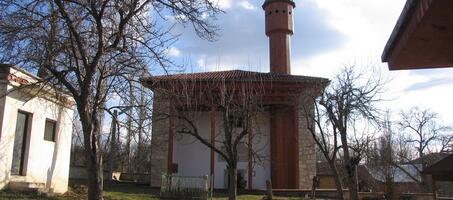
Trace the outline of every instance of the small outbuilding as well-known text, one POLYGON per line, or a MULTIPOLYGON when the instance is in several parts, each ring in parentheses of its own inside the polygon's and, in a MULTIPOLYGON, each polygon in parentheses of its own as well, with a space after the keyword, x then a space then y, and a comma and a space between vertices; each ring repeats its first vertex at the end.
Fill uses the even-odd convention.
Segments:
POLYGON ((0 64, 0 185, 0 189, 7 188, 14 190, 35 190, 52 193, 63 193, 67 191, 68 184, 72 130, 73 110, 74 101, 72 97, 44 83, 39 77, 11 65, 0 64))
POLYGON ((453 154, 452 154, 425 169, 423 173, 432 177, 434 198, 437 199, 438 193, 440 189, 440 195, 445 196, 451 196, 453 192, 452 193, 453 183, 453 154))

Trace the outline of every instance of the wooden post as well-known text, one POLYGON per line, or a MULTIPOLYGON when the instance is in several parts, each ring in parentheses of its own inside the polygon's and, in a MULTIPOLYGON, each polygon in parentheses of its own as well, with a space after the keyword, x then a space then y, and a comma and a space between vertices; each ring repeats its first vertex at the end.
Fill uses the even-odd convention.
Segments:
MULTIPOLYGON (((216 124, 216 118, 215 107, 213 106, 212 105, 210 114, 211 130, 211 143, 214 147, 215 146, 216 124)), ((215 171, 215 152, 212 148, 210 151, 210 174, 213 178, 214 177, 215 171)))
POLYGON ((293 107, 293 120, 294 128, 293 137, 290 138, 293 140, 293 145, 292 147, 293 149, 291 161, 292 161, 294 165, 292 169, 293 169, 293 173, 292 171, 294 177, 292 186, 296 189, 299 189, 300 187, 299 157, 299 129, 299 104, 297 99, 296 103, 293 107))
POLYGON ((173 119, 171 118, 169 118, 169 123, 168 146, 167 163, 167 174, 170 175, 173 173, 173 148, 174 130, 174 126, 173 119))
POLYGON ((252 142, 253 138, 251 124, 249 121, 248 132, 248 190, 251 191, 252 191, 253 187, 253 181, 252 183, 253 175, 253 146, 252 142))

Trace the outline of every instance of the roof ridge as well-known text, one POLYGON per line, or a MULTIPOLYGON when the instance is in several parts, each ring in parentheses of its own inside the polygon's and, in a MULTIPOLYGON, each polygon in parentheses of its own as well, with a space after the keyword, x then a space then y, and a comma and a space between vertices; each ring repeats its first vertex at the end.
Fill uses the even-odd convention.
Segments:
POLYGON ((166 77, 175 76, 194 75, 211 74, 222 73, 241 72, 245 73, 254 74, 272 75, 281 76, 289 76, 300 77, 319 78, 324 79, 326 78, 310 76, 302 75, 298 75, 290 74, 275 72, 267 72, 251 71, 239 69, 233 69, 231 70, 212 71, 202 72, 191 72, 187 73, 187 72, 171 74, 167 74, 151 76, 152 77, 166 77))
POLYGON ((144 77, 143 80, 156 81, 165 81, 186 80, 209 81, 217 81, 223 79, 230 81, 249 81, 253 80, 285 82, 324 82, 328 84, 329 80, 325 78, 309 76, 287 74, 283 73, 269 72, 245 71, 247 70, 233 69, 235 70, 213 71, 207 72, 185 73, 163 75, 144 77))

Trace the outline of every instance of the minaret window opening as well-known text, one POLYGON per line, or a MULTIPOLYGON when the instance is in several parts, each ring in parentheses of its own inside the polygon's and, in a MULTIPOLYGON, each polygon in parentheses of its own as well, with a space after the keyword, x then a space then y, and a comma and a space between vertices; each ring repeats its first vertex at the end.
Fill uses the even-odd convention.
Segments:
POLYGON ((274 11, 277 13, 280 11, 276 10, 274 11))

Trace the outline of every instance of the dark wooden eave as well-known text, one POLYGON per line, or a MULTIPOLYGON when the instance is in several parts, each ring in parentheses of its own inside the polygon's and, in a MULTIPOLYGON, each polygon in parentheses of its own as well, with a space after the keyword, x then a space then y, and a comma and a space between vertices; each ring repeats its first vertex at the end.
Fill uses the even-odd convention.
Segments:
POLYGON ((452 154, 430 166, 423 171, 424 174, 432 175, 436 180, 443 181, 453 181, 453 154, 452 154))
POLYGON ((173 90, 174 91, 182 90, 189 85, 191 89, 202 90, 209 88, 215 91, 216 86, 235 87, 239 88, 245 85, 248 87, 254 87, 264 89, 268 95, 273 94, 273 95, 280 94, 284 96, 288 94, 292 95, 307 91, 308 90, 314 90, 319 92, 325 88, 329 84, 330 80, 323 78, 306 76, 292 75, 276 73, 266 73, 238 70, 232 70, 228 71, 207 72, 199 73, 194 73, 180 74, 146 77, 141 79, 141 83, 152 90, 161 89, 173 90))
POLYGON ((384 50, 382 57, 382 62, 388 62, 389 70, 417 69, 430 68, 453 67, 453 1, 449 0, 408 0, 388 41, 384 50))

